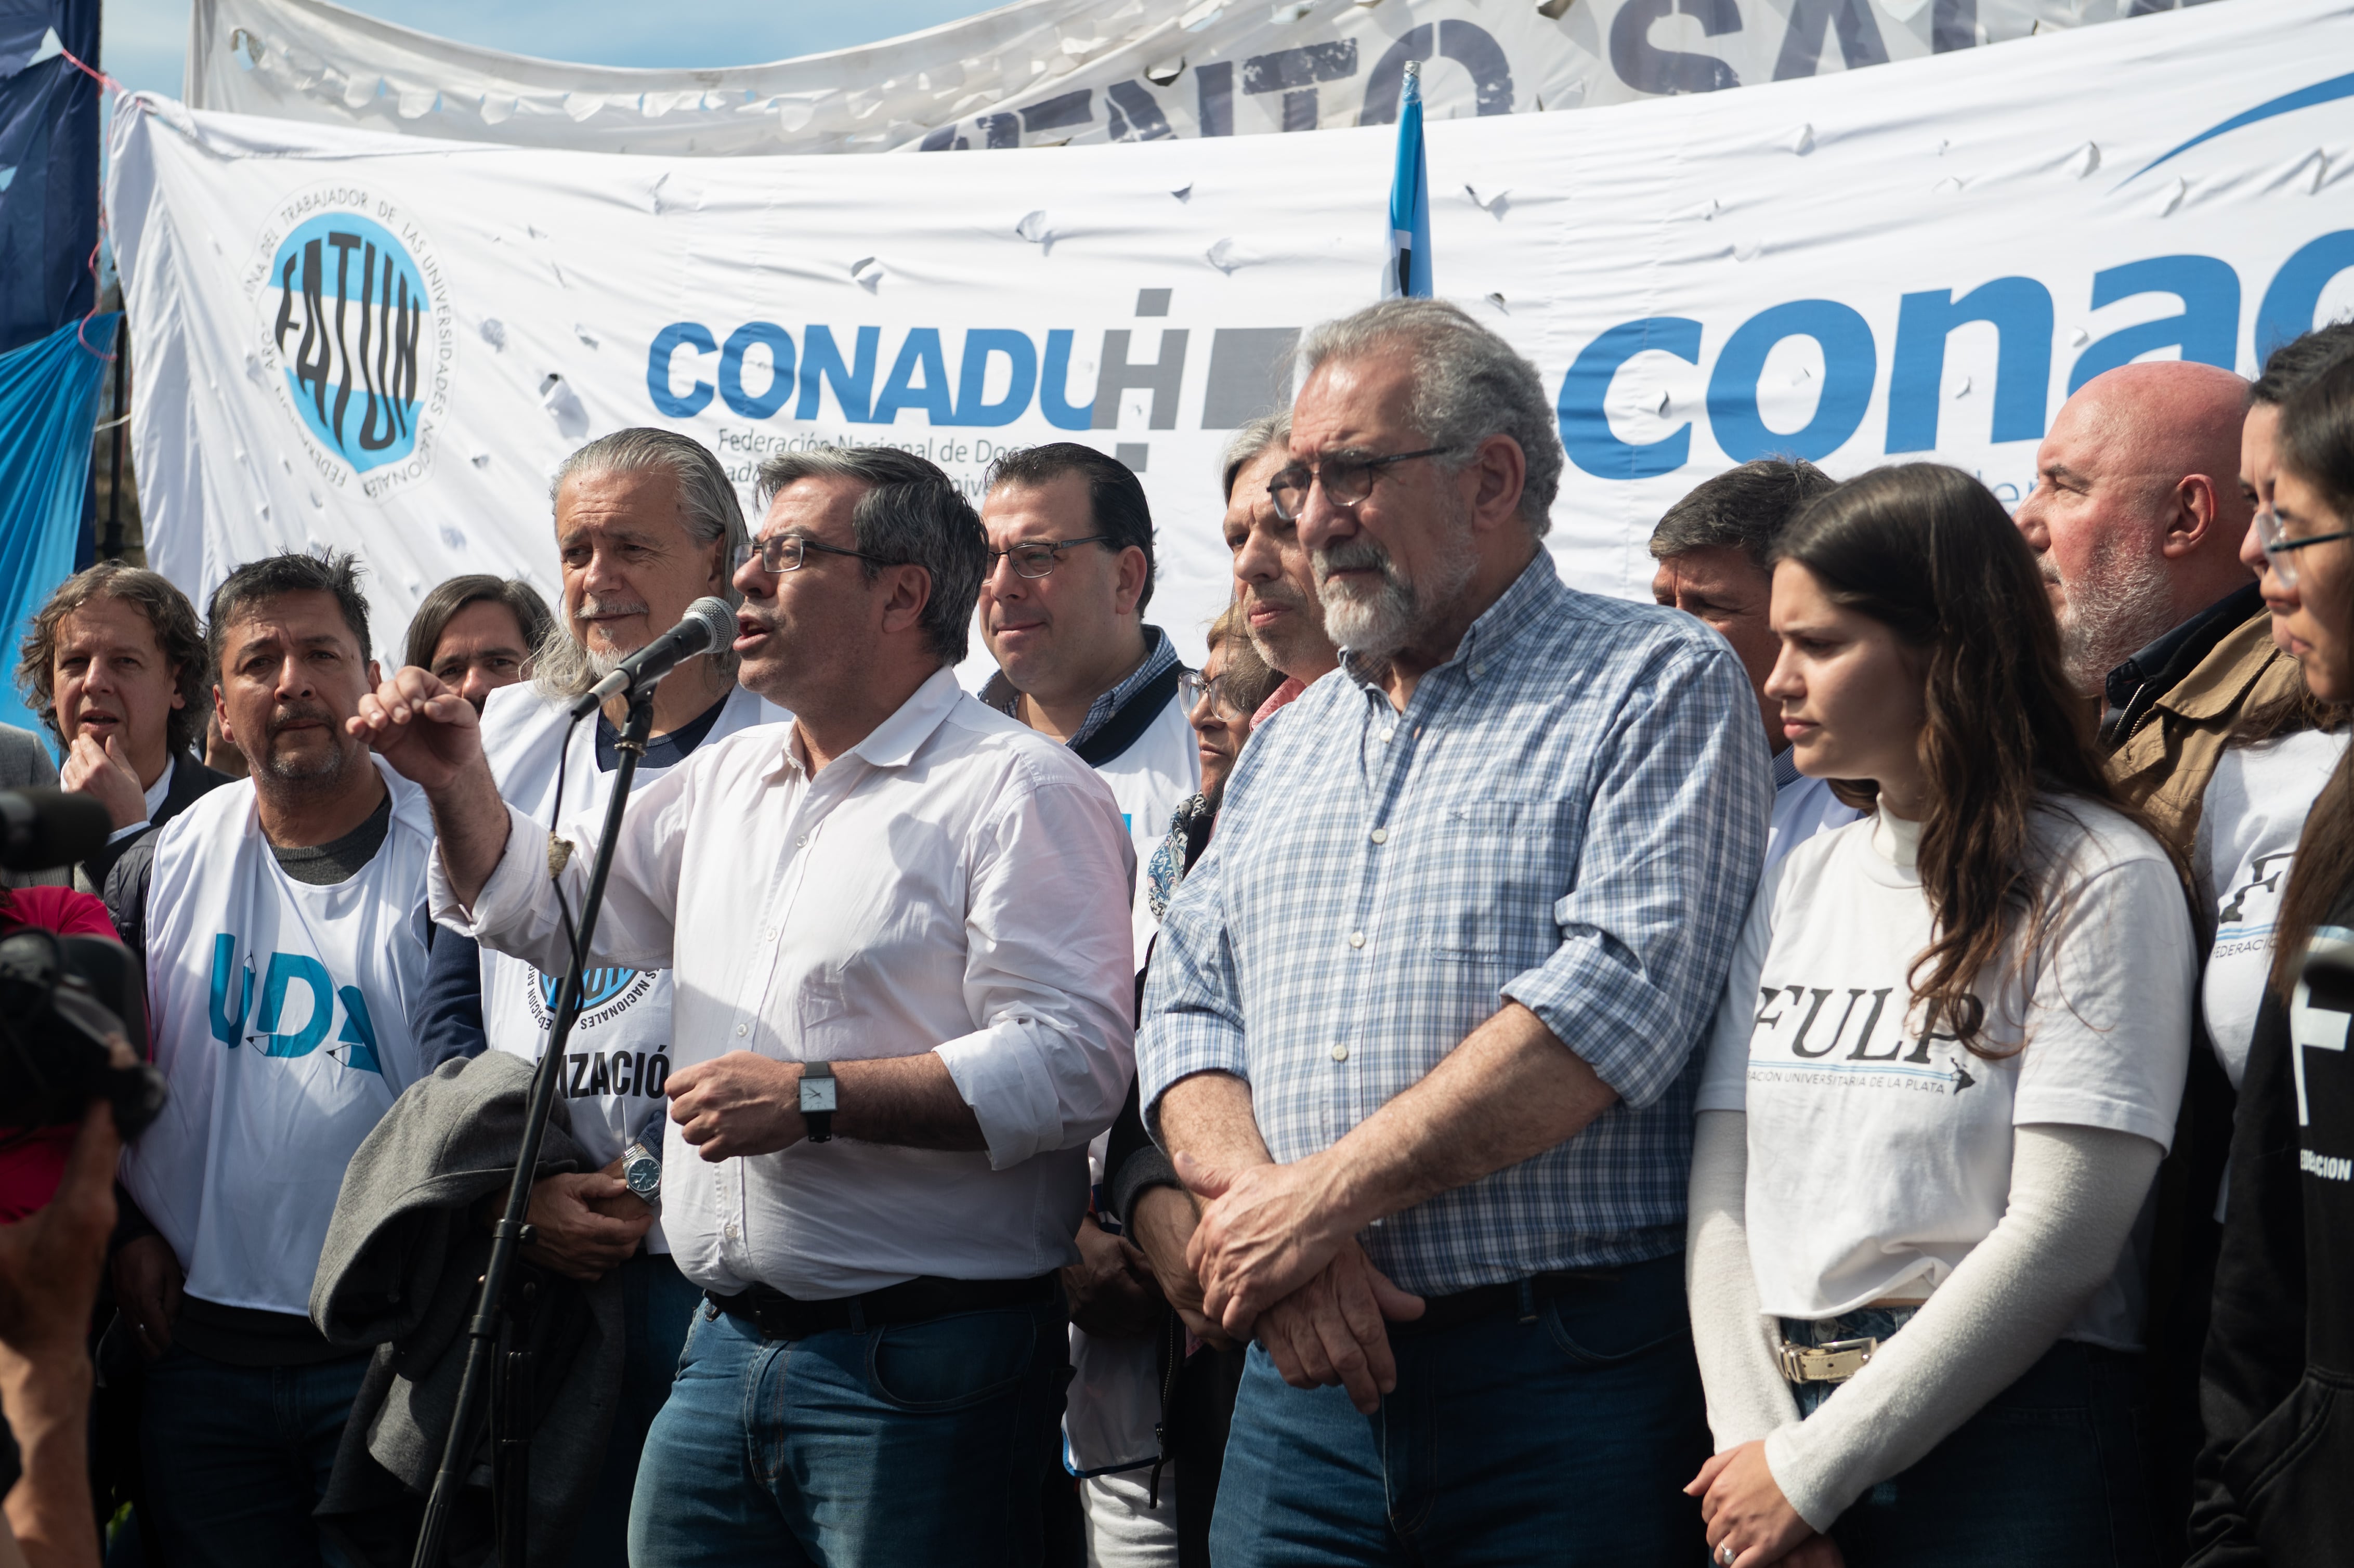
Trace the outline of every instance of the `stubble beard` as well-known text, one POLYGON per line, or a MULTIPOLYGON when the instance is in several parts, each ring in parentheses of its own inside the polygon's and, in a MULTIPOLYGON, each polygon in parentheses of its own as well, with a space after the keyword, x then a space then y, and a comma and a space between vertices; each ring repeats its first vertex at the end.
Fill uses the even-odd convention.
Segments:
MULTIPOLYGON (((2085 571, 2073 585, 2062 585, 2063 601, 2058 615, 2064 670, 2073 687, 2083 696, 2102 695, 2109 672, 2173 626, 2172 589, 2162 557, 2131 553, 2122 543, 2105 543, 2093 556, 2085 571)), ((2047 584, 2059 581, 2047 556, 2042 565, 2047 584)))

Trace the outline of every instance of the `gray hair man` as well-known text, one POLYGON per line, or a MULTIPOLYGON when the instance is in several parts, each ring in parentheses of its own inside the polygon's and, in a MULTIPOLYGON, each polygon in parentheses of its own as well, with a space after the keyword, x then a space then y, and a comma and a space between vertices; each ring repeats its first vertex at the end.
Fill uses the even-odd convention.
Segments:
POLYGON ((1298 525, 1342 662, 1244 751, 1228 785, 1214 848, 1180 885, 1164 919, 1139 1035, 1141 1103, 1204 1211, 1192 1245, 1209 1318, 1253 1337, 1221 1479, 1213 1554, 1238 1566, 1321 1554, 1363 1562, 1417 1562, 1430 1542, 1501 1561, 1671 1562, 1701 1525, 1681 1488, 1709 1447, 1686 1322, 1681 1254, 1694 1084, 1686 1069, 1719 997, 1764 852, 1768 775, 1752 692, 1730 646, 1687 616, 1571 591, 1542 546, 1564 457, 1536 369, 1455 305, 1402 299, 1312 332, 1275 504, 1298 525))
MULTIPOLYGON (((794 715, 704 747, 629 801, 590 964, 674 973, 661 1217, 681 1270, 706 1294, 641 1461, 629 1550, 634 1564, 794 1560, 1004 1563, 1033 1561, 1067 1351, 1057 1277, 1086 1201, 1087 1143, 1111 1122, 1132 1066, 1133 962, 1126 913, 1134 858, 1108 788, 1067 748, 964 694, 956 680, 989 547, 976 514, 944 474, 913 454, 881 448, 790 453, 762 465, 763 530, 737 569, 741 683, 794 715)), ((543 825, 500 800, 472 707, 424 671, 405 668, 369 699, 354 727, 427 790, 440 835, 434 916, 552 973, 568 951, 558 894, 579 904, 589 856, 549 878, 543 825)), ((593 843, 598 821, 581 814, 563 831, 593 843)))
MULTIPOLYGON (((535 642, 533 676, 482 694, 481 740, 504 800, 537 821, 555 817, 558 777, 567 780, 563 810, 603 810, 617 764, 620 698, 586 726, 570 724, 570 703, 629 654, 676 623, 695 599, 713 594, 741 602, 728 579, 748 535, 735 488, 714 456, 693 438, 657 429, 628 429, 589 442, 559 465, 549 490, 563 591, 563 611, 535 642)), ((656 1213, 665 1085, 673 1058, 673 977, 662 967, 598 968, 567 1045, 563 1080, 571 1132, 602 1169, 545 1178, 535 1190, 530 1216, 537 1239, 525 1256, 584 1283, 619 1270, 632 1317, 612 1430, 569 1556, 572 1568, 625 1568, 630 1500, 645 1436, 664 1400, 698 1291, 679 1271, 656 1213)), ((437 1063, 493 1048, 535 1062, 546 1051, 562 970, 485 948, 457 931, 437 929, 419 1020, 428 1060, 437 1063)), ((735 682, 733 654, 700 656, 678 667, 654 689, 654 732, 636 775, 643 789, 703 746, 742 729, 789 716, 735 682)), ((474 682, 461 669, 454 679, 436 668, 437 679, 473 700, 474 682)))
POLYGON ((1649 550, 1659 564, 1651 586, 1655 602, 1692 614, 1731 642, 1755 690, 1773 764, 1776 795, 1765 862, 1767 872, 1793 847, 1814 834, 1855 820, 1861 813, 1840 802, 1828 782, 1798 773, 1782 726, 1781 704, 1764 691, 1780 648, 1769 620, 1772 549, 1785 528, 1809 502, 1836 486, 1828 474, 1804 461, 1761 458, 1706 480, 1668 509, 1652 533, 1649 550))
POLYGON ((1286 409, 1246 424, 1230 438, 1221 464, 1226 509, 1222 529, 1232 556, 1237 597, 1243 607, 1251 641, 1264 661, 1286 678, 1254 719, 1265 719, 1338 666, 1338 653, 1326 633, 1324 610, 1307 549, 1300 541, 1296 524, 1283 516, 1268 494, 1268 482, 1288 461, 1291 410, 1286 409))
POLYGON ((2037 483, 2013 517, 2040 560, 2060 624, 2069 674, 2087 700, 2103 705, 2100 733, 2112 781, 2182 856, 2190 854, 2205 787, 2239 718, 2253 705, 2295 691, 2294 663, 2278 656, 2253 571, 2240 556, 2253 512, 2237 480, 2250 384, 2229 370, 2179 360, 2126 365, 2091 379, 2064 404, 2037 451, 2037 483))

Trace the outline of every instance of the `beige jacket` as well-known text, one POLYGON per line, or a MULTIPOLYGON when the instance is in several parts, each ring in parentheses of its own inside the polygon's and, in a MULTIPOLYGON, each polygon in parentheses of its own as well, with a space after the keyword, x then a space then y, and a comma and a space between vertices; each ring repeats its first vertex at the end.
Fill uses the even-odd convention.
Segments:
POLYGON ((2273 643, 2270 613, 2261 611, 2226 635, 2188 675, 2158 699, 2106 760, 2107 774, 2124 798, 2147 813, 2155 828, 2188 863, 2198 830, 2203 793, 2233 730, 2247 712, 2296 690, 2299 665, 2273 643))

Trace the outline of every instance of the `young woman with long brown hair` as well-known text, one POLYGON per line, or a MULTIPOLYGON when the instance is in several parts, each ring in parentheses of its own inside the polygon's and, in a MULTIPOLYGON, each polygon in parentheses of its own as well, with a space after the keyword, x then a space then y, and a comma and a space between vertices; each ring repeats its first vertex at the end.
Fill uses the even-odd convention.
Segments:
POLYGON ((2110 796, 2062 664, 2057 628, 2031 554, 1992 494, 1958 470, 1916 463, 1868 473, 1812 503, 1778 546, 1771 615, 1783 652, 1765 691, 1777 699, 1800 767, 1873 814, 1797 848, 1761 888, 1721 1009, 1700 1096, 1689 1245, 1693 1327, 1718 1451, 1695 1478, 1714 1562, 1734 1568, 1843 1558, 1850 1567, 2124 1563, 2151 1555, 2133 1414, 2142 1304, 2127 1239, 2172 1130, 2189 1049, 2193 938, 2177 869, 2167 851, 2110 796))
MULTIPOLYGON (((2354 754, 2349 754, 2324 786, 2303 828, 2274 928, 2272 980, 2255 1023, 2233 1129, 2224 1234, 2200 1391, 2209 1444, 2200 1461, 2190 1530, 2193 1561, 2206 1565, 2343 1562, 2354 1528, 2354 754)), ((2354 358, 2341 359, 2291 395, 2281 408, 2273 505, 2257 518, 2265 556, 2264 588, 2282 643, 2299 660, 2311 695, 2325 703, 2354 702, 2354 358)))

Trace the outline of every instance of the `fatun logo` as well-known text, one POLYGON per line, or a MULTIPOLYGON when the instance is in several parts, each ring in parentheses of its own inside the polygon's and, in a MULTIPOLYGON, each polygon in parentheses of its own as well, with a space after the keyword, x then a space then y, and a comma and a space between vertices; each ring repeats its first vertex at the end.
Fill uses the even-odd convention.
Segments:
POLYGON ((456 341, 445 276, 430 240, 398 203, 377 191, 335 184, 300 193, 282 204, 260 238, 246 279, 259 341, 248 371, 270 382, 302 431, 314 471, 327 482, 378 500, 423 477, 430 469, 437 429, 447 411, 456 341))

